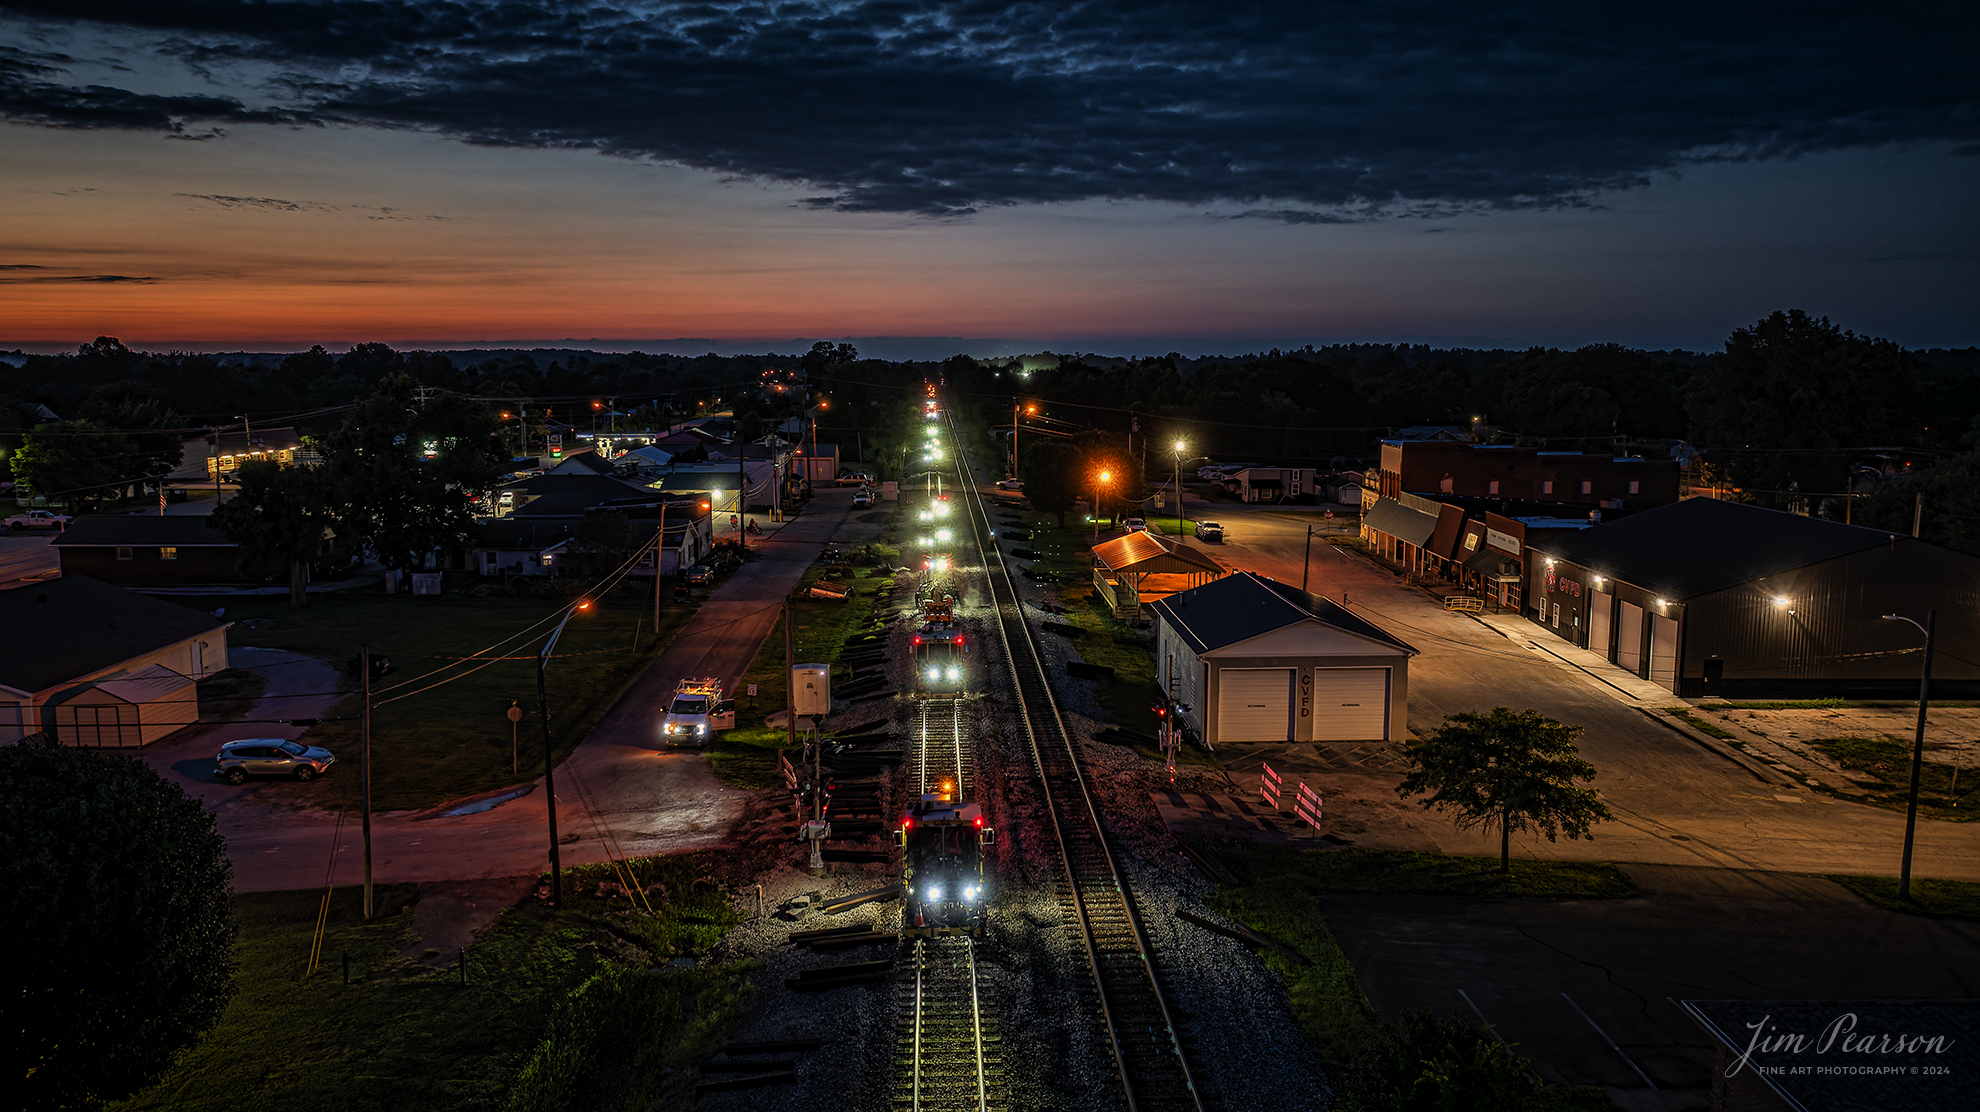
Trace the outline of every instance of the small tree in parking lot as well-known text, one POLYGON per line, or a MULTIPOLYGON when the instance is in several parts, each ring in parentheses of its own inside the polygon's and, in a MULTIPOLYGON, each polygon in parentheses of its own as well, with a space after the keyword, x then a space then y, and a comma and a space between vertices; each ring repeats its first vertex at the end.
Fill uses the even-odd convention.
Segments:
POLYGON ((1449 716, 1438 730, 1406 752, 1412 768, 1395 790, 1402 796, 1419 796, 1422 807, 1454 812, 1459 828, 1498 826, 1501 832, 1501 872, 1509 871, 1511 832, 1535 829, 1554 842, 1564 833, 1570 839, 1589 837, 1592 824, 1615 819, 1594 788, 1576 786, 1576 781, 1592 781, 1596 768, 1579 757, 1576 740, 1584 727, 1566 725, 1532 710, 1517 711, 1498 706, 1486 714, 1466 712, 1449 716))

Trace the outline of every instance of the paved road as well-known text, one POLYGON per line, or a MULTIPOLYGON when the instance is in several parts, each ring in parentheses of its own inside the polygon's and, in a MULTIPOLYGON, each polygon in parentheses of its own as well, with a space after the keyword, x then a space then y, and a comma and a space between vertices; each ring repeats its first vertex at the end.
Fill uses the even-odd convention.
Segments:
MULTIPOLYGON (((1348 605, 1422 651, 1410 664, 1410 726, 1427 733, 1448 714, 1503 705, 1533 709, 1584 728, 1581 751, 1601 772, 1596 784, 1621 821, 1599 827, 1593 842, 1523 840, 1516 852, 1545 856, 1794 871, 1895 874, 1904 816, 1762 779, 1644 715, 1641 701, 1533 646, 1563 645, 1537 628, 1517 641, 1465 615, 1453 614, 1364 556, 1315 540, 1308 589, 1348 605)), ((1396 777, 1373 768, 1350 776, 1319 761, 1311 745, 1295 756, 1280 747, 1259 747, 1236 767, 1253 771, 1261 755, 1282 772, 1311 770, 1344 805, 1329 812, 1364 831, 1356 844, 1497 853, 1496 837, 1455 831, 1448 822, 1399 803, 1389 789, 1396 777)), ((1227 564, 1299 584, 1306 532, 1302 519, 1224 503, 1191 505, 1191 517, 1220 519, 1230 530, 1231 544, 1201 546, 1227 564)), ((1925 875, 1980 881, 1980 825, 1920 821, 1916 870, 1925 875)), ((1679 703, 1675 696, 1646 701, 1651 708, 1679 703)))
POLYGON ((53 576, 59 572, 59 560, 57 551, 50 543, 56 534, 49 532, 20 532, 0 531, 0 589, 13 585, 20 580, 53 576))
MULTIPOLYGON (((742 796, 715 780, 700 753, 661 753, 652 730, 679 677, 714 674, 732 681, 747 668, 776 619, 779 603, 849 516, 851 491, 826 490, 800 516, 764 539, 760 558, 746 565, 711 593, 666 652, 640 676, 556 774, 562 858, 565 865, 601 861, 607 852, 601 834, 608 831, 622 853, 639 855, 695 849, 718 843, 742 809, 742 796)), ((144 760, 213 810, 235 866, 235 888, 244 891, 351 885, 362 879, 362 848, 355 816, 340 825, 333 812, 272 807, 253 784, 237 788, 213 781, 210 762, 220 743, 247 737, 294 737, 300 729, 240 721, 147 751, 144 760)), ((373 818, 375 882, 465 880, 533 874, 548 867, 547 806, 539 778, 526 795, 473 815, 390 812, 373 818)), ((324 663, 263 650, 236 650, 237 663, 263 666, 271 682, 260 718, 319 716, 337 696, 297 697, 295 693, 334 692, 339 677, 324 663)), ((355 755, 339 753, 343 765, 313 790, 343 794, 357 790, 355 755)), ((548 681, 555 698, 555 665, 548 681)))

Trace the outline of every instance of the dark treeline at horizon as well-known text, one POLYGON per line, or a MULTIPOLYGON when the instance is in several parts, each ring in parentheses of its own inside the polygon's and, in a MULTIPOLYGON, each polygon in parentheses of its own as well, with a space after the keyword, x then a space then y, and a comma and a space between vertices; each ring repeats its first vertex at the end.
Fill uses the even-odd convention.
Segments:
MULTIPOLYGON (((1980 535, 1980 500, 1964 492, 1980 485, 1980 349, 1914 351, 1791 309, 1736 330, 1716 353, 1649 351, 1612 344, 1517 350, 1443 349, 1417 344, 1347 344, 1272 351, 1222 360, 1165 356, 1134 359, 1063 357, 1024 373, 1020 359, 955 356, 941 362, 862 359, 846 344, 821 356, 552 352, 548 363, 527 352, 407 352, 370 342, 336 355, 320 347, 271 360, 242 363, 211 354, 136 352, 107 337, 63 355, 30 355, 18 366, 0 365, 0 453, 16 445, 43 406, 61 418, 116 423, 119 414, 141 414, 188 428, 229 426, 242 417, 300 424, 306 433, 328 433, 342 416, 292 417, 353 405, 393 377, 502 404, 529 398, 575 424, 586 423, 596 399, 639 414, 632 427, 648 427, 717 405, 736 409, 746 433, 797 409, 798 398, 760 389, 764 370, 803 371, 840 403, 820 415, 819 436, 841 444, 849 461, 890 440, 890 404, 941 376, 951 397, 989 423, 1009 425, 1012 402, 1022 399, 1056 422, 1135 436, 1148 446, 1151 473, 1173 464, 1170 440, 1186 438, 1189 457, 1340 469, 1373 461, 1380 437, 1412 425, 1485 429, 1494 439, 1544 447, 1666 455, 1679 440, 1703 451, 1717 478, 1745 490, 1756 501, 1841 517, 1833 502, 1854 488, 1853 521, 1883 524, 1880 503, 1931 486, 1930 531, 1955 544, 1980 535)), ((1888 523, 1909 532, 1909 508, 1888 523)))

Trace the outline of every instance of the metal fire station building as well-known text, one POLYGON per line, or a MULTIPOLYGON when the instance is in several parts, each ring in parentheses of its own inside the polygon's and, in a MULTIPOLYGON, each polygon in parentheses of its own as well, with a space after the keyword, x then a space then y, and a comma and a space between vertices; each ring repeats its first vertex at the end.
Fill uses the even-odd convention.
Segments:
POLYGON ((1528 545, 1535 561, 1528 616, 1543 628, 1683 697, 1713 696, 1790 698, 1916 695, 1923 637, 1910 623, 1883 619, 1892 612, 1923 622, 1929 610, 1937 612, 1933 694, 1948 698, 1980 695, 1980 559, 1893 533, 1709 498, 1694 498, 1528 545))

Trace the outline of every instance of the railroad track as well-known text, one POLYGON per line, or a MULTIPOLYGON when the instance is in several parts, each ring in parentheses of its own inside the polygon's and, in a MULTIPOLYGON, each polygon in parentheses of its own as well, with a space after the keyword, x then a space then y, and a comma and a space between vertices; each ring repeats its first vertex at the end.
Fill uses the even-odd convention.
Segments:
POLYGON ((993 1016, 980 998, 974 940, 965 934, 914 939, 909 975, 899 982, 898 994, 900 1043, 893 1107, 902 1112, 992 1112, 1005 1108, 1000 1039, 993 1016))
POLYGON ((973 748, 964 737, 961 699, 942 696, 931 696, 921 700, 919 734, 914 763, 912 787, 916 796, 932 793, 946 780, 952 784, 956 798, 966 800, 974 798, 976 777, 973 748))
MULTIPOLYGON (((992 528, 986 507, 966 482, 970 527, 991 589, 999 630, 1063 868, 1060 900, 1082 941, 1106 1035, 1129 1112, 1203 1112, 1204 1105, 1193 1081, 1128 884, 1119 870, 1090 795, 1075 746, 1052 693, 1049 677, 998 546, 985 543, 992 528)), ((949 423, 959 469, 966 478, 970 468, 952 419, 949 423)))

